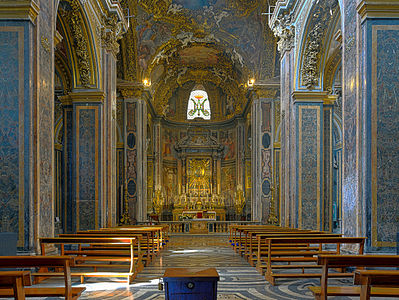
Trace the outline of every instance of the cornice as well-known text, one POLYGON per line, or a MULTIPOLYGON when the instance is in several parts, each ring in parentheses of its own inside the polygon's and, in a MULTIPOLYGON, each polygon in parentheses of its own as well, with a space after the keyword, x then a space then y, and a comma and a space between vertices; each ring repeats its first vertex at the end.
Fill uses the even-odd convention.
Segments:
POLYGON ((317 103, 324 103, 324 99, 328 99, 328 93, 327 91, 317 92, 309 91, 305 92, 299 91, 294 91, 292 94, 293 99, 294 103, 298 102, 317 103))
POLYGON ((18 1, 9 1, 0 1, 0 19, 18 19, 29 20, 34 23, 39 13, 40 9, 39 5, 34 0, 18 1))
POLYGON ((135 82, 126 81, 118 80, 117 85, 117 91, 121 94, 122 98, 137 98, 142 96, 142 95, 145 90, 143 84, 135 82))
POLYGON ((87 90, 83 91, 76 91, 72 92, 65 96, 61 97, 60 96, 60 101, 65 105, 76 103, 103 103, 105 96, 105 95, 103 91, 94 90, 96 91, 90 91, 87 90))
POLYGON ((368 18, 399 18, 399 2, 396 0, 362 0, 357 7, 358 14, 360 15, 362 23, 368 18))

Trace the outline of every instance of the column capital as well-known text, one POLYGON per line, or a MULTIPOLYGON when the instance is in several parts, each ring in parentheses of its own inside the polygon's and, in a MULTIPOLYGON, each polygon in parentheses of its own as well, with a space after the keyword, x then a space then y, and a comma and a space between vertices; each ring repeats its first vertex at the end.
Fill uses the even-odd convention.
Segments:
POLYGON ((124 99, 133 98, 137 98, 141 97, 145 89, 144 88, 142 84, 131 82, 118 82, 117 87, 117 89, 120 94, 124 99))
POLYGON ((36 19, 38 14, 39 14, 40 8, 38 4, 35 0, 25 0, 21 1, 9 0, 4 1, 0 1, 0 19, 18 19, 29 20, 33 23, 36 19))
POLYGON ((102 91, 89 91, 85 90, 87 91, 78 91, 72 92, 65 96, 63 96, 59 98, 63 105, 71 105, 75 103, 103 103, 105 96, 104 92, 102 91))
POLYGON ((357 9, 358 13, 361 17, 362 24, 367 18, 399 18, 399 2, 396 0, 363 0, 358 4, 357 9))
POLYGON ((280 86, 278 85, 275 87, 265 86, 259 85, 255 85, 254 88, 253 88, 258 98, 261 99, 259 98, 275 99, 280 86))
POLYGON ((323 104, 325 105, 329 105, 333 106, 335 103, 338 97, 338 95, 327 95, 323 100, 323 104))
POLYGON ((319 92, 309 91, 294 91, 292 94, 293 99, 294 103, 298 102, 317 103, 324 103, 324 98, 325 100, 328 96, 328 92, 326 91, 319 92))

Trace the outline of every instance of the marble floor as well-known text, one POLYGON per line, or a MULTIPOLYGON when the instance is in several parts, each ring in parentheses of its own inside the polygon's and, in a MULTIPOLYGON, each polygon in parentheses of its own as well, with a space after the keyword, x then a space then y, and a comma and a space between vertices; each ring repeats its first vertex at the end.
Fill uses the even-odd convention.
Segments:
MULTIPOLYGON (((166 268, 173 267, 198 268, 215 267, 220 275, 220 280, 218 284, 218 299, 280 299, 284 300, 293 299, 314 299, 307 287, 313 285, 319 285, 319 279, 291 280, 279 280, 277 286, 272 286, 252 267, 241 257, 235 253, 229 245, 227 236, 195 235, 176 235, 170 237, 170 241, 167 246, 155 259, 149 266, 145 267, 134 282, 129 286, 124 283, 113 282, 109 280, 97 280, 90 277, 85 284, 86 290, 80 299, 108 299, 123 300, 127 299, 142 300, 154 300, 165 299, 164 292, 158 290, 159 279, 163 274, 166 268)), ((331 299, 351 299, 346 297, 336 297, 331 299)), ((74 282, 73 286, 81 286, 79 282, 74 282)), ((342 281, 349 282, 346 278, 342 281)))

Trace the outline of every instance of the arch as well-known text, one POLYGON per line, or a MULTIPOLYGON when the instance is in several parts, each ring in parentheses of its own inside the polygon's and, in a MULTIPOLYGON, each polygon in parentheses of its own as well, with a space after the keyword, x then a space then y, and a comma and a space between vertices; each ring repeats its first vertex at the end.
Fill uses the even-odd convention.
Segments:
POLYGON ((299 47, 296 66, 297 66, 296 81, 296 89, 319 90, 323 90, 323 80, 324 74, 323 72, 327 57, 326 49, 329 49, 329 44, 332 40, 333 30, 340 15, 338 0, 328 0, 324 1, 316 1, 308 12, 304 28, 303 29, 299 47))
POLYGON ((97 58, 96 45, 92 30, 92 26, 87 15, 85 10, 77 0, 60 0, 57 13, 57 22, 60 26, 59 30, 64 39, 68 58, 72 76, 72 88, 100 88, 101 83, 99 68, 99 63, 97 58))

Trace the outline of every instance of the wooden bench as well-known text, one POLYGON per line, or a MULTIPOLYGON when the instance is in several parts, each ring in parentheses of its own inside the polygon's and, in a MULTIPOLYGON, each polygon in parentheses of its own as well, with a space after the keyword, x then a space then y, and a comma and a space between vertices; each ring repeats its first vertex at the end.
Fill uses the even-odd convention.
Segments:
POLYGON ((302 230, 292 229, 285 229, 281 228, 277 230, 278 229, 256 228, 248 228, 250 229, 245 228, 245 229, 240 230, 244 236, 240 243, 240 247, 241 251, 239 251, 241 255, 244 255, 245 257, 249 257, 252 252, 252 246, 253 242, 257 242, 256 234, 281 234, 288 233, 286 234, 293 233, 323 233, 319 231, 302 230))
MULTIPOLYGON (((318 264, 322 266, 321 286, 309 287, 316 299, 321 299, 325 300, 329 296, 360 296, 360 292, 361 290, 359 286, 328 286, 328 279, 334 273, 329 273, 329 269, 353 267, 361 268, 368 267, 384 267, 388 268, 395 267, 399 267, 399 255, 318 255, 318 264)), ((384 291, 383 289, 375 287, 376 288, 371 289, 371 296, 383 296, 390 297, 390 290, 384 291)))
MULTIPOLYGON (((0 256, 0 267, 7 268, 24 268, 49 267, 60 268, 62 271, 60 275, 64 277, 65 287, 39 287, 33 286, 24 288, 25 297, 64 297, 69 300, 78 299, 79 297, 85 289, 84 287, 71 287, 71 273, 70 266, 74 264, 74 258, 67 256, 0 256)), ((13 288, 6 288, 4 289, 0 289, 0 298, 6 298, 13 297, 15 293, 13 288)))
MULTIPOLYGON (((111 231, 107 232, 99 230, 97 231, 92 230, 88 231, 79 231, 74 234, 60 234, 59 237, 66 237, 71 238, 75 237, 94 238, 121 237, 121 238, 125 237, 129 238, 134 237, 138 239, 140 243, 136 244, 134 249, 135 257, 141 257, 142 261, 147 265, 153 258, 155 254, 150 238, 150 233, 131 233, 115 232, 111 231)), ((120 250, 121 255, 127 255, 122 251, 129 252, 129 245, 123 244, 116 245, 114 244, 93 244, 91 245, 83 246, 79 246, 79 250, 65 250, 65 255, 85 255, 84 251, 87 251, 89 255, 95 255, 97 251, 100 254, 103 250, 105 255, 107 251, 111 251, 111 253, 115 254, 117 250, 120 250), (79 251, 80 253, 76 252, 79 251)))
MULTIPOLYGON (((297 238, 304 237, 302 238, 319 237, 341 237, 341 234, 318 233, 308 232, 288 232, 286 233, 261 233, 256 235, 257 241, 257 245, 255 249, 251 246, 249 250, 248 260, 251 265, 254 266, 256 261, 256 268, 262 275, 267 268, 266 262, 269 252, 268 238, 297 238)), ((308 243, 291 242, 293 243, 273 244, 273 251, 301 251, 302 254, 305 251, 320 251, 320 245, 311 245, 308 243)), ((275 268, 285 268, 285 265, 276 265, 275 268)), ((300 266, 303 268, 309 268, 309 266, 300 266)))
POLYGON ((370 296, 377 297, 395 297, 399 298, 399 271, 395 270, 356 270, 354 277, 354 284, 361 285, 360 296, 360 300, 369 300, 370 296))
POLYGON ((15 299, 18 300, 24 300, 25 298, 24 286, 29 286, 32 284, 31 281, 30 271, 0 271, 0 290, 3 289, 13 289, 13 294, 15 299))
MULTIPOLYGON (((321 268, 321 264, 317 264, 318 259, 317 255, 324 254, 340 254, 340 244, 357 244, 359 247, 359 254, 363 254, 365 238, 363 237, 288 237, 284 238, 266 238, 266 242, 268 245, 268 249, 265 278, 274 286, 277 278, 322 278, 322 272, 314 273, 305 273, 303 270, 313 264, 313 268, 321 268), (287 251, 276 251, 272 249, 276 245, 303 244, 301 243, 306 243, 310 245, 317 244, 319 245, 319 250, 287 251), (277 273, 273 272, 276 268, 281 269, 281 267, 271 264, 275 262, 283 262, 287 263, 285 269, 298 269, 302 270, 302 273, 277 273), (331 251, 327 251, 323 249, 323 245, 335 245, 336 249, 331 251), (294 265, 290 264, 294 261, 294 265)), ((353 276, 353 274, 342 272, 331 274, 329 276, 338 277, 344 277, 353 276)))
POLYGON ((273 234, 296 233, 303 233, 312 232, 310 231, 305 231, 294 229, 287 229, 283 228, 275 229, 256 228, 252 228, 250 229, 240 229, 238 230, 239 234, 238 242, 236 243, 237 251, 240 255, 245 256, 248 254, 248 249, 250 248, 254 238, 254 235, 263 233, 268 234, 273 234))
MULTIPOLYGON (((95 237, 58 237, 53 238, 39 238, 42 254, 45 255, 45 244, 59 244, 61 249, 61 254, 65 254, 65 245, 79 245, 78 252, 81 245, 91 245, 95 244, 108 245, 128 245, 128 254, 125 250, 122 254, 119 249, 113 251, 109 251, 103 255, 90 255, 90 251, 82 255, 77 254, 75 268, 79 267, 81 270, 84 266, 92 269, 97 268, 92 271, 75 271, 71 272, 71 277, 78 276, 83 284, 85 277, 124 277, 129 284, 135 279, 138 273, 142 270, 143 266, 141 261, 141 257, 135 257, 135 244, 140 243, 136 237, 95 237), (106 272, 98 271, 98 268, 103 267, 105 262, 109 264, 117 262, 126 262, 126 265, 117 265, 124 267, 125 270, 121 271, 114 271, 106 272)), ((60 276, 61 274, 54 272, 41 272, 32 275, 43 277, 60 276)))

